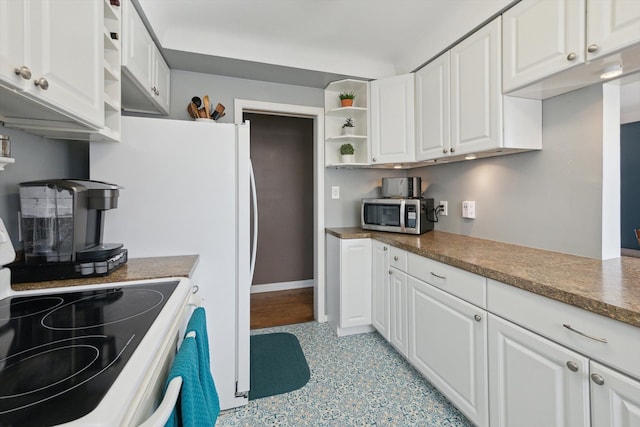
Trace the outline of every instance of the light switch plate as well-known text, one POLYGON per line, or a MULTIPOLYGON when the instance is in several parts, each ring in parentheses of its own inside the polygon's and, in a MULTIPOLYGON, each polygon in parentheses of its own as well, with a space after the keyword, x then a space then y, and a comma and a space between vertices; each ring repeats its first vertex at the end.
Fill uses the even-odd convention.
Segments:
POLYGON ((338 186, 332 186, 331 190, 331 195, 332 199, 339 199, 340 197, 340 187, 338 186))

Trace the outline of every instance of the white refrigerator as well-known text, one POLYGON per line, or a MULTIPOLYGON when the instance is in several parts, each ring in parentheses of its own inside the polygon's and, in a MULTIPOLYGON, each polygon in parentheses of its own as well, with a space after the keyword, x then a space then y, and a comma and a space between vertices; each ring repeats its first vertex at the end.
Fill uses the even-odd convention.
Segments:
POLYGON ((122 185, 117 208, 106 213, 103 241, 123 243, 131 258, 178 255, 199 254, 199 261, 192 278, 204 301, 207 318, 212 372, 220 398, 221 410, 247 404, 249 385, 249 304, 253 249, 250 223, 252 203, 251 168, 249 156, 250 124, 217 124, 212 122, 130 117, 123 117, 121 143, 90 143, 90 178, 122 185))

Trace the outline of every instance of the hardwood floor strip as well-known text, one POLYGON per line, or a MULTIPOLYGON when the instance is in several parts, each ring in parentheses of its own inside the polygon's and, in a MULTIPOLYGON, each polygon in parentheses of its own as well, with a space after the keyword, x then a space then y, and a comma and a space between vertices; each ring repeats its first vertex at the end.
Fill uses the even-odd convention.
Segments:
POLYGON ((257 293, 251 294, 250 325, 250 329, 259 329, 269 327, 287 325, 308 322, 314 320, 313 305, 313 288, 298 289, 283 291, 257 293))

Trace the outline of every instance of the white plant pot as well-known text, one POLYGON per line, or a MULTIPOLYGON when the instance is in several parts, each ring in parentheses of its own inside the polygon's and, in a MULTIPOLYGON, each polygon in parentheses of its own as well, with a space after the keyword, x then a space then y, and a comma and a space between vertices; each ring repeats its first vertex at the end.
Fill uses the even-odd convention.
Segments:
POLYGON ((341 155, 341 162, 344 163, 355 163, 355 155, 353 154, 349 155, 341 155))
POLYGON ((342 130, 342 134, 345 135, 354 135, 355 133, 355 127, 343 127, 342 130))

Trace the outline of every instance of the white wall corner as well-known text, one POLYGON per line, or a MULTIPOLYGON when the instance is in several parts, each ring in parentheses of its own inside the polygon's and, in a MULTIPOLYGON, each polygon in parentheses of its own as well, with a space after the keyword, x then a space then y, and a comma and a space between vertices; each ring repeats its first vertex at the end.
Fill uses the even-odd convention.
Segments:
POLYGON ((620 234, 620 105, 620 86, 616 84, 603 84, 603 109, 602 162, 602 244, 601 255, 602 259, 616 258, 620 256, 621 239, 620 234))

